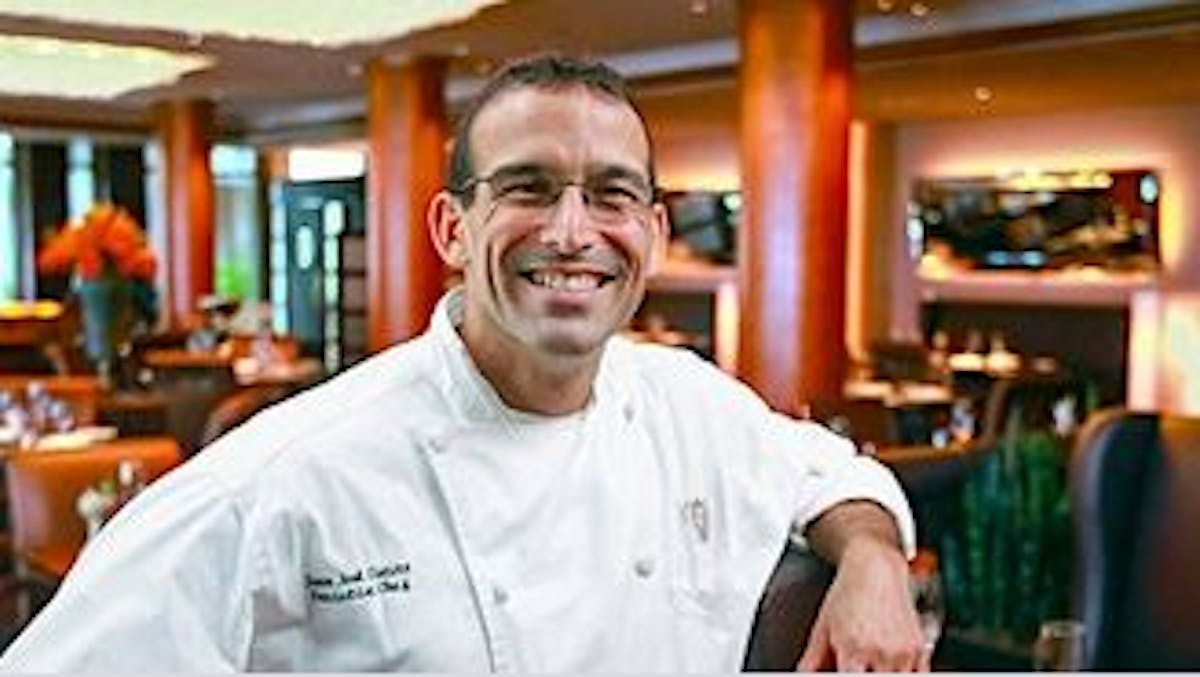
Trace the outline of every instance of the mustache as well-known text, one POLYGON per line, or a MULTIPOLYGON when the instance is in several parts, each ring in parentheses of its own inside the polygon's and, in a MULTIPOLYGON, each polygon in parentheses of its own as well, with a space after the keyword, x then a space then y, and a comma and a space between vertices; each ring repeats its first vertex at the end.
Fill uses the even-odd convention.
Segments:
POLYGON ((626 271, 627 265, 624 259, 610 250, 589 248, 577 252, 565 253, 542 247, 535 247, 514 252, 508 258, 508 264, 513 271, 526 272, 543 268, 567 265, 592 268, 613 276, 618 276, 626 271))

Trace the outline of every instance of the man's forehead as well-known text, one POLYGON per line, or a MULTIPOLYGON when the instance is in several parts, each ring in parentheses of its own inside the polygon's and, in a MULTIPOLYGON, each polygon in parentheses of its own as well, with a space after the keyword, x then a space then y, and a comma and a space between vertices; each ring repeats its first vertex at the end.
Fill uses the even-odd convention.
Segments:
POLYGON ((477 170, 484 170, 489 166, 519 162, 585 159, 587 164, 601 166, 610 164, 641 169, 647 166, 649 158, 648 137, 641 120, 630 104, 616 97, 579 85, 545 87, 531 86, 516 87, 500 93, 480 109, 470 131, 472 158, 477 170))

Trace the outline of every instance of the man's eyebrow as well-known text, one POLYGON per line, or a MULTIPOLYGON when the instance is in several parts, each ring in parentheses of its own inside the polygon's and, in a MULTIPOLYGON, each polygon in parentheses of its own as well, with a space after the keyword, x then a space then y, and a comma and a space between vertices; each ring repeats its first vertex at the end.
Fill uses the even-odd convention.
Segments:
MULTIPOLYGON (((649 179, 641 172, 635 169, 620 165, 612 164, 605 164, 590 168, 585 174, 586 180, 626 180, 641 183, 649 183, 649 179)), ((509 164, 504 164, 493 169, 487 176, 491 177, 550 174, 561 174, 558 170, 551 166, 545 164, 533 162, 518 162, 509 164)))
POLYGON ((542 164, 527 162, 501 165, 490 172, 488 176, 494 177, 499 176, 527 174, 540 174, 551 173, 553 170, 542 164))
POLYGON ((621 179, 645 183, 649 184, 649 179, 640 171, 619 165, 605 165, 594 171, 588 173, 589 178, 602 180, 621 179))

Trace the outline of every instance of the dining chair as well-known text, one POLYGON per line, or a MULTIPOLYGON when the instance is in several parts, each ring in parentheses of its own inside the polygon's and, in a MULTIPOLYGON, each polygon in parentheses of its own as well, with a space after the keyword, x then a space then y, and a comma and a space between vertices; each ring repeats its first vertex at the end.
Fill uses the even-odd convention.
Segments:
POLYGON ((281 386, 262 386, 241 389, 224 397, 206 418, 200 441, 200 448, 207 446, 229 431, 247 421, 255 414, 268 406, 281 400, 288 395, 288 388, 281 386))
POLYGON ((1200 457, 1200 418, 1134 412, 1115 407, 1098 413, 1088 420, 1071 455, 1070 482, 1076 545, 1077 586, 1074 615, 1085 625, 1083 669, 1109 671, 1200 670, 1200 457))
MULTIPOLYGON (((94 445, 82 450, 16 452, 7 456, 5 462, 8 515, 13 563, 14 581, 20 595, 26 595, 31 585, 39 583, 52 589, 69 569, 86 541, 86 524, 75 508, 77 499, 82 492, 106 479, 114 478, 121 461, 140 462, 144 481, 148 482, 166 473, 181 462, 180 446, 167 436, 113 441, 94 445)), ((31 610, 26 602, 19 615, 27 615, 31 610)))
POLYGON ((208 417, 223 399, 238 389, 230 363, 226 362, 177 366, 161 366, 155 368, 155 389, 166 398, 166 424, 168 433, 178 440, 185 456, 189 457, 203 446, 204 430, 208 417))
POLYGON ((806 646, 811 629, 827 589, 833 578, 834 568, 811 551, 801 549, 789 544, 783 552, 766 585, 758 607, 744 658, 743 671, 789 672, 794 670, 806 646))

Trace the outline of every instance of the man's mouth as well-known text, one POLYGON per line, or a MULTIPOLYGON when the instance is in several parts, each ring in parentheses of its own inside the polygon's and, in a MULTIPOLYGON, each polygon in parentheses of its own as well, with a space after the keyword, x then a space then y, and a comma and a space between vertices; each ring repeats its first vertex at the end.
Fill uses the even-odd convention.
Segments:
POLYGON ((533 285, 556 291, 579 292, 587 292, 594 291, 615 279, 614 275, 588 271, 574 271, 542 270, 522 271, 521 276, 533 285))

